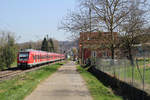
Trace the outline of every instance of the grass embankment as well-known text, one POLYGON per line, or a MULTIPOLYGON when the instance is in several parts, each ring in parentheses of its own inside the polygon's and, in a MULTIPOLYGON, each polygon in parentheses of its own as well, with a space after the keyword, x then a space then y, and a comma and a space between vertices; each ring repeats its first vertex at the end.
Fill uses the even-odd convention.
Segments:
MULTIPOLYGON (((144 68, 139 68, 139 71, 138 71, 138 68, 137 67, 134 67, 134 69, 133 70, 134 72, 133 73, 134 80, 137 80, 138 81, 141 82, 142 85, 142 82, 141 81, 142 81, 142 78, 141 78, 140 74, 142 75, 143 78, 143 73, 146 73, 144 75, 145 76, 145 79, 144 80, 145 80, 145 83, 150 84, 150 79, 149 76, 150 76, 150 68, 145 68, 145 72, 144 72, 144 68), (139 72, 139 71, 141 71, 139 72)), ((120 76, 123 79, 125 76, 126 78, 130 78, 131 79, 132 78, 132 67, 128 67, 125 72, 124 70, 120 70, 120 76), (125 73, 125 74, 124 73, 125 73)))
MULTIPOLYGON (((17 66, 17 61, 15 61, 11 64, 10 68, 18 67, 17 66)), ((1 66, 0 69, 0 71, 10 69, 5 66, 1 66)))
POLYGON ((124 80, 125 78, 125 81, 133 79, 132 78, 132 70, 133 72, 133 76, 134 80, 141 82, 142 85, 142 81, 141 74, 143 78, 143 73, 146 73, 144 74, 145 80, 144 78, 145 82, 145 83, 150 84, 150 77, 149 79, 150 73, 150 64, 149 66, 150 62, 146 62, 145 65, 145 71, 144 68, 144 63, 145 62, 141 61, 139 63, 139 67, 138 69, 136 65, 134 66, 129 65, 125 67, 123 66, 116 66, 112 67, 116 69, 115 70, 111 69, 104 71, 112 75, 114 75, 114 70, 115 72, 115 76, 120 79, 124 80))
POLYGON ((13 62, 11 65, 11 69, 13 67, 17 67, 17 61, 13 62))
POLYGON ((118 96, 117 96, 112 92, 114 91, 110 91, 112 90, 102 84, 98 79, 95 78, 97 77, 95 77, 90 73, 85 70, 87 69, 84 69, 79 66, 77 66, 78 71, 82 76, 86 82, 87 85, 92 96, 94 100, 122 100, 122 98, 118 96))
POLYGON ((23 100, 25 96, 29 95, 36 87, 39 83, 45 79, 50 75, 56 71, 63 63, 57 63, 53 65, 49 65, 38 70, 31 72, 26 73, 22 75, 16 77, 10 80, 5 81, 0 83, 0 100, 23 100))
POLYGON ((144 73, 145 77, 145 83, 150 84, 150 77, 149 79, 150 73, 150 60, 148 59, 145 60, 145 63, 144 62, 143 58, 142 60, 141 58, 140 60, 138 60, 139 69, 138 69, 135 61, 135 65, 134 67, 127 63, 126 66, 122 65, 115 65, 110 67, 109 64, 110 63, 103 64, 105 65, 104 68, 106 69, 103 71, 109 74, 114 75, 115 72, 115 76, 120 79, 127 81, 131 82, 130 81, 132 78, 132 71, 133 69, 133 74, 134 80, 139 81, 140 84, 140 81, 142 85, 142 79, 140 75, 141 74, 143 78, 144 65, 145 64, 145 72, 144 71, 145 75, 144 73), (108 68, 107 66, 108 64, 108 68))

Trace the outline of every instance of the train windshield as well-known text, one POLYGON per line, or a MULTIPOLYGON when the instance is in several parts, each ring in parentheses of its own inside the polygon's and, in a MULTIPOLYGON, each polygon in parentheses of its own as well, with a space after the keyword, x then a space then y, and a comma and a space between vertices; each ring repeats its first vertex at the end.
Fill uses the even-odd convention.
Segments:
POLYGON ((22 61, 23 60, 24 61, 28 60, 29 54, 28 52, 23 52, 25 53, 22 52, 20 53, 19 54, 19 60, 22 61))

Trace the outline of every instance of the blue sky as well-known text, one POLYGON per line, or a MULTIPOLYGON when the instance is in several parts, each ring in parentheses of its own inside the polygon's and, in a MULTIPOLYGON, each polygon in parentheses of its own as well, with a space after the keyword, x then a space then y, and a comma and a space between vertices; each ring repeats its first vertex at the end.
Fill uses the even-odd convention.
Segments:
POLYGON ((14 32, 17 37, 21 36, 19 37, 22 37, 18 39, 17 42, 26 42, 31 40, 34 41, 41 39, 43 39, 46 34, 49 34, 49 37, 53 37, 58 40, 66 40, 69 35, 67 33, 66 35, 64 31, 58 31, 57 29, 58 25, 65 15, 67 14, 68 10, 73 9, 75 8, 77 4, 77 0, 0 0, 0 30, 9 31, 14 32))

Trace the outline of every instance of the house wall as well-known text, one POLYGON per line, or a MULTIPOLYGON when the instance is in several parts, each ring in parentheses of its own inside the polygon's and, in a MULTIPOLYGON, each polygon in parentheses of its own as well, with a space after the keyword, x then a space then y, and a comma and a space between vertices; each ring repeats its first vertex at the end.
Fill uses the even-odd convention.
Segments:
MULTIPOLYGON (((79 44, 79 58, 83 58, 81 57, 84 56, 84 60, 85 60, 92 57, 92 53, 95 52, 96 52, 96 57, 98 57, 111 58, 111 53, 110 49, 109 49, 105 47, 110 40, 108 39, 110 39, 110 35, 112 35, 108 32, 93 32, 91 33, 88 32, 84 33, 80 33, 79 44)), ((115 39, 117 39, 117 34, 116 32, 112 33, 114 34, 115 39)))

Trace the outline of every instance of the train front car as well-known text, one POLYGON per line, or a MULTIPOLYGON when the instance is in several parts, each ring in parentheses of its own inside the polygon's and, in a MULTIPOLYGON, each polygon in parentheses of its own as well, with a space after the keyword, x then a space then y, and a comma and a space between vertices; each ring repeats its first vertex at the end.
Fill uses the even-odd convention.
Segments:
POLYGON ((28 62, 29 58, 29 54, 30 52, 25 51, 21 51, 18 53, 17 62, 17 66, 20 68, 25 68, 29 67, 28 62))

